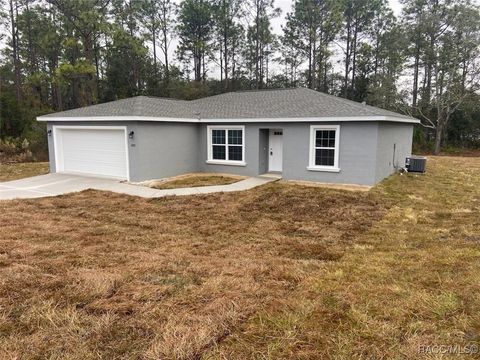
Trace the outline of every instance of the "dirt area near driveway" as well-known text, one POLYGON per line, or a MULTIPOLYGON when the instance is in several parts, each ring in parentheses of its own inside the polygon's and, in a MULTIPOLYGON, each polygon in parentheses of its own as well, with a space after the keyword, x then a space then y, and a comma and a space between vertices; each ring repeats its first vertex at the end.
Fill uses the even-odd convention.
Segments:
POLYGON ((168 189, 183 188, 196 187, 220 185, 229 185, 245 179, 248 177, 243 176, 227 174, 203 173, 192 173, 159 180, 149 181, 147 185, 156 189, 168 189))

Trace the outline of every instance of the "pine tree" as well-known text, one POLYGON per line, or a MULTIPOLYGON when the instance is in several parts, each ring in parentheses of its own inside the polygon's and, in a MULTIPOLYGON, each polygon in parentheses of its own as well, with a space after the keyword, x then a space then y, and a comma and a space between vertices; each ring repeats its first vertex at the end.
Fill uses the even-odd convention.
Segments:
POLYGON ((198 82, 206 80, 206 63, 212 51, 213 23, 213 16, 212 18, 213 9, 212 4, 207 0, 184 0, 180 5, 178 16, 178 32, 180 42, 178 52, 181 58, 185 60, 193 59, 194 75, 194 79, 198 82))

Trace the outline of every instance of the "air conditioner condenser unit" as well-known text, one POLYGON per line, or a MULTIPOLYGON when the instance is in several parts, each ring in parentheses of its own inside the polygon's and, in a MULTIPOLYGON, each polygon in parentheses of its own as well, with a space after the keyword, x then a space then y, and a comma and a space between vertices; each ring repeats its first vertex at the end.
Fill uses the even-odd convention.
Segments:
POLYGON ((408 172, 414 172, 425 173, 426 171, 426 165, 427 159, 426 157, 416 156, 406 157, 405 168, 406 168, 408 172))

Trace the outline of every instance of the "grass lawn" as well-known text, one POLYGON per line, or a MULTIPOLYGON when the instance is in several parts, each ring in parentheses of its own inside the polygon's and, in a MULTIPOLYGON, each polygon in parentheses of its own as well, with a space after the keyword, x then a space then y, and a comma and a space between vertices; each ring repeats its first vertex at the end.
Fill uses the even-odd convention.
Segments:
POLYGON ((205 186, 222 185, 226 185, 234 183, 240 181, 245 177, 235 176, 220 175, 208 174, 191 174, 193 175, 184 176, 180 177, 170 180, 154 182, 151 187, 158 189, 170 189, 179 188, 198 187, 205 186))
POLYGON ((4 164, 0 163, 0 182, 14 180, 39 175, 47 174, 49 171, 49 166, 48 162, 35 162, 33 163, 26 163, 4 164))
MULTIPOLYGON (((108 193, 89 191, 53 198, 0 202, 0 359, 100 359, 402 359, 437 358, 441 356, 419 354, 422 345, 466 345, 480 341, 480 158, 431 157, 426 175, 395 175, 368 192, 353 192, 275 183, 245 192, 147 200, 108 193)), ((473 358, 469 354, 454 357, 473 358)))

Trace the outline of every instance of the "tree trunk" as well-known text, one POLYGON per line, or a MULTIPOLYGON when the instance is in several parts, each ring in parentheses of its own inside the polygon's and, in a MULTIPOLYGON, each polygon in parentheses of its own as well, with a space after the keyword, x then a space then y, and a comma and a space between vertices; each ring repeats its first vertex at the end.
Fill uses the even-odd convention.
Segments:
POLYGON ((220 64, 220 84, 223 84, 224 86, 223 77, 224 73, 223 60, 223 55, 222 44, 220 44, 220 50, 219 48, 220 56, 219 54, 220 64))
POLYGON ((156 30, 155 26, 152 26, 152 38, 154 65, 154 81, 156 85, 158 78, 157 53, 156 55, 156 30))
POLYGON ((259 79, 260 75, 260 38, 259 40, 260 32, 260 0, 256 0, 256 17, 255 21, 256 25, 255 36, 255 88, 258 89, 260 88, 260 83, 259 79))
POLYGON ((169 81, 169 70, 168 51, 168 30, 167 28, 164 24, 162 29, 163 35, 163 48, 164 56, 165 76, 165 80, 168 85, 169 81))
POLYGON ((377 30, 376 34, 375 47, 375 51, 374 70, 374 74, 375 82, 377 79, 379 63, 379 56, 380 38, 380 34, 377 30))
POLYGON ((226 30, 225 28, 224 35, 224 40, 223 38, 224 46, 223 54, 224 58, 224 82, 225 80, 224 89, 226 91, 228 91, 229 84, 227 83, 229 82, 228 75, 228 35, 226 30))
POLYGON ((21 78, 19 58, 18 43, 18 32, 17 25, 18 9, 18 5, 16 1, 10 0, 10 16, 12 36, 12 53, 14 69, 14 73, 15 91, 17 102, 21 101, 21 78))
POLYGON ((317 60, 316 55, 317 51, 316 44, 316 36, 314 36, 313 43, 313 49, 312 68, 312 84, 311 89, 316 89, 316 82, 317 84, 316 75, 316 70, 317 60))
POLYGON ((415 109, 417 105, 418 89, 419 66, 420 52, 420 47, 418 43, 418 41, 415 45, 414 69, 413 83, 412 96, 412 105, 414 109, 415 109))
POLYGON ((323 91, 324 93, 328 93, 328 65, 326 61, 325 60, 324 67, 324 78, 323 91))
POLYGON ((430 104, 431 95, 432 87, 432 72, 434 64, 434 57, 435 37, 431 36, 430 40, 429 49, 429 53, 427 57, 427 62, 426 71, 425 78, 426 76, 425 82, 425 86, 422 98, 422 103, 425 104, 430 104))
POLYGON ((269 76, 269 52, 268 49, 264 55, 265 61, 265 87, 268 88, 269 76))
POLYGON ((258 74, 258 86, 256 88, 260 89, 262 84, 262 63, 260 59, 261 59, 261 45, 259 45, 259 49, 258 66, 259 67, 258 74))
POLYGON ((325 60, 324 58, 326 54, 324 52, 324 46, 325 48, 324 39, 323 29, 324 28, 320 27, 318 35, 319 40, 318 49, 319 49, 318 54, 317 66, 316 73, 317 73, 316 78, 316 85, 315 89, 318 90, 322 90, 323 88, 325 79, 323 77, 323 65, 325 60))
POLYGON ((201 68, 202 70, 201 63, 202 55, 200 54, 198 50, 197 50, 195 55, 194 56, 194 66, 195 80, 196 82, 200 82, 202 78, 201 75, 201 68))
MULTIPOLYGON (((84 51, 84 55, 87 61, 91 64, 95 64, 95 58, 94 41, 91 35, 84 35, 83 38, 84 51)), ((98 94, 95 94, 97 86, 96 87, 97 82, 95 78, 89 78, 86 82, 88 86, 86 93, 86 105, 90 105, 94 103, 94 99, 96 98, 98 94)))
POLYGON ((348 75, 350 71, 350 64, 351 48, 350 50, 351 44, 351 24, 349 19, 346 25, 347 27, 347 37, 346 41, 347 41, 346 45, 345 62, 344 86, 344 98, 348 98, 348 84, 349 82, 348 75))
POLYGON ((31 15, 29 5, 29 1, 25 2, 27 17, 26 16, 27 24, 27 32, 28 46, 28 50, 30 66, 30 74, 32 74, 38 71, 38 66, 36 53, 35 49, 33 45, 32 35, 31 20, 31 15))
POLYGON ((232 62, 231 73, 232 85, 232 89, 233 91, 235 86, 236 72, 236 62, 235 58, 236 50, 236 45, 235 40, 232 45, 232 50, 231 48, 232 53, 232 57, 231 62, 232 62))
POLYGON ((434 154, 436 155, 440 154, 442 145, 442 142, 444 134, 445 122, 445 118, 443 112, 440 112, 437 119, 437 124, 436 128, 435 139, 434 154))
MULTIPOLYGON (((354 35, 352 44, 351 48, 351 52, 353 57, 352 62, 352 70, 351 85, 352 93, 355 94, 356 66, 357 45, 358 29, 357 23, 356 23, 354 31, 354 35)), ((355 97, 353 94, 352 98, 355 97)), ((356 22, 358 21, 357 19, 356 22)))
POLYGON ((311 89, 313 84, 312 79, 312 42, 310 38, 309 45, 309 49, 308 62, 309 60, 308 69, 308 80, 307 78, 308 88, 310 88, 311 89))
POLYGON ((206 80, 206 75, 205 58, 205 52, 203 52, 202 55, 202 80, 204 84, 206 80))
POLYGON ((96 88, 97 96, 100 96, 100 72, 99 68, 100 68, 99 54, 99 50, 96 41, 94 46, 95 60, 96 78, 95 84, 96 82, 96 88))

